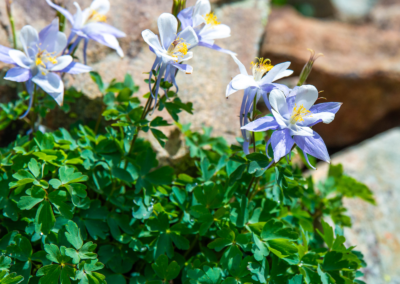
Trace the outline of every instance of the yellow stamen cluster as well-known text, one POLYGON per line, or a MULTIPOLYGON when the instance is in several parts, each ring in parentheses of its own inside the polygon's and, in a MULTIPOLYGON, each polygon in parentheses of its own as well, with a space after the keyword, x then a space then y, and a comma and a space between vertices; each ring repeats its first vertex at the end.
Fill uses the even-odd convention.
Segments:
POLYGON ((182 38, 178 38, 174 40, 168 49, 168 54, 176 58, 176 61, 178 61, 178 55, 176 55, 176 53, 180 53, 182 55, 186 55, 188 52, 188 45, 182 38))
POLYGON ((311 112, 308 110, 302 105, 301 104, 298 108, 297 105, 298 104, 295 104, 291 118, 291 121, 293 124, 297 122, 301 122, 304 121, 304 117, 309 115, 311 112))
POLYGON ((176 47, 178 52, 183 53, 181 54, 186 55, 188 51, 188 45, 184 42, 182 42, 176 47))
POLYGON ((58 62, 56 59, 55 55, 54 57, 54 52, 52 53, 50 53, 45 50, 40 50, 40 48, 39 47, 39 51, 36 57, 36 62, 35 60, 36 66, 42 65, 45 69, 46 67, 45 63, 48 62, 52 63, 53 64, 57 64, 58 62))
POLYGON ((99 13, 97 11, 93 10, 92 9, 91 14, 88 19, 89 21, 100 22, 106 22, 107 20, 107 16, 99 13))
POLYGON ((204 16, 205 19, 207 24, 209 24, 213 26, 219 25, 222 23, 218 22, 217 17, 217 16, 213 14, 215 13, 209 13, 204 16))
POLYGON ((264 74, 269 71, 274 67, 271 63, 271 60, 269 59, 260 58, 256 58, 256 62, 251 62, 251 68, 255 68, 257 72, 264 74))

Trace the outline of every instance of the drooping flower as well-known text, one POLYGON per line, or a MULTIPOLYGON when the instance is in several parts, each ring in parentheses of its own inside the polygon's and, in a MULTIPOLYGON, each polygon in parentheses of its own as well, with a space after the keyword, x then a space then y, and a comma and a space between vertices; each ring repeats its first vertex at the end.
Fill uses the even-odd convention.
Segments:
POLYGON ((290 154, 292 149, 295 144, 303 151, 310 166, 314 168, 309 162, 306 153, 326 162, 330 162, 330 158, 325 143, 318 133, 314 132, 311 127, 318 123, 322 122, 327 124, 333 121, 335 115, 340 108, 342 103, 331 102, 314 105, 318 97, 318 91, 313 85, 305 85, 293 89, 287 97, 281 90, 274 89, 269 96, 271 106, 272 116, 267 116, 257 119, 241 128, 245 130, 256 132, 271 130, 275 130, 272 135, 266 146, 267 154, 269 144, 271 144, 274 154, 273 162, 278 162, 281 158, 290 154))
POLYGON ((21 118, 25 117, 29 112, 33 99, 34 83, 55 99, 58 104, 63 105, 64 86, 63 82, 58 74, 64 72, 74 74, 92 71, 90 67, 74 62, 70 55, 65 55, 59 56, 67 44, 67 39, 64 33, 58 31, 59 22, 57 17, 50 25, 46 27, 39 33, 30 25, 23 27, 20 33, 20 40, 23 46, 24 52, 0 46, 0 60, 6 63, 17 65, 8 71, 4 79, 19 82, 26 82, 27 89, 30 96, 29 107, 27 111, 21 118))
POLYGON ((68 39, 68 43, 70 43, 76 34, 77 38, 70 48, 70 51, 74 50, 81 40, 84 39, 84 61, 86 65, 86 52, 89 39, 96 41, 117 51, 117 52, 122 58, 124 54, 118 42, 117 38, 124 37, 127 35, 126 34, 110 25, 106 24, 107 19, 106 15, 110 8, 110 4, 109 0, 93 0, 89 8, 87 8, 82 11, 78 3, 74 2, 77 9, 76 15, 72 15, 69 11, 55 4, 50 0, 46 0, 49 5, 65 16, 72 25, 71 34, 68 39))
MULTIPOLYGON (((178 18, 182 25, 182 29, 185 29, 187 27, 193 27, 198 37, 199 41, 198 45, 210 48, 219 51, 230 54, 236 54, 220 47, 213 42, 217 39, 227 38, 231 36, 231 30, 229 26, 220 23, 217 18, 215 14, 211 12, 211 6, 209 0, 198 0, 194 6, 186 8, 179 13, 178 18)), ((193 48, 196 46, 192 46, 189 48, 193 48)))
MULTIPOLYGON (((275 81, 291 75, 293 71, 288 69, 290 62, 286 62, 275 65, 276 66, 271 65, 271 60, 257 57, 257 61, 251 63, 252 67, 252 74, 249 75, 244 65, 238 60, 236 56, 232 56, 237 65, 239 66, 240 74, 233 78, 231 82, 228 84, 226 92, 226 97, 240 90, 245 90, 240 112, 240 126, 242 127, 248 123, 248 116, 252 111, 254 102, 257 103, 262 95, 266 104, 270 108, 267 94, 276 88, 282 90, 285 94, 289 93, 289 88, 282 84, 272 83, 275 81)), ((242 134, 245 140, 243 147, 247 155, 248 153, 249 138, 247 131, 242 129, 242 134)))
POLYGON ((157 57, 150 72, 149 79, 149 87, 152 95, 155 100, 155 105, 157 104, 157 100, 159 88, 161 82, 161 78, 165 75, 165 80, 173 83, 177 89, 178 93, 178 87, 175 80, 175 75, 178 69, 190 75, 194 69, 189 65, 181 63, 188 60, 193 57, 193 53, 189 51, 189 47, 198 44, 198 39, 196 34, 192 27, 187 27, 177 35, 178 23, 177 19, 171 14, 167 13, 163 13, 158 19, 158 27, 160 35, 160 39, 151 30, 145 30, 142 32, 142 36, 145 42, 150 46, 150 50, 155 53, 157 57), (154 71, 158 71, 158 75, 154 94, 151 87, 151 79, 154 71))

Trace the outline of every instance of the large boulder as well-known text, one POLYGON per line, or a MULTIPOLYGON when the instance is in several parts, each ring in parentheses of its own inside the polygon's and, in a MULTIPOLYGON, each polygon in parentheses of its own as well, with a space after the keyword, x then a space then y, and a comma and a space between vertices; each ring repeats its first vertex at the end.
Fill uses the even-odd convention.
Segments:
MULTIPOLYGON (((349 245, 357 244, 357 249, 363 253, 368 266, 364 270, 365 276, 363 280, 367 283, 384 283, 393 284, 400 283, 400 272, 398 268, 400 264, 400 223, 397 218, 400 214, 400 148, 396 147, 400 138, 400 128, 396 128, 376 136, 360 144, 335 154, 332 158, 332 164, 343 163, 344 173, 366 184, 374 194, 377 205, 375 206, 360 199, 345 199, 344 205, 348 210, 348 215, 352 218, 353 228, 345 230, 345 236, 349 245)), ((325 163, 318 166, 318 170, 312 173, 316 180, 322 180, 326 177, 329 165, 325 163)))
POLYGON ((320 133, 329 147, 338 149, 358 142, 398 125, 400 121, 400 71, 399 67, 400 53, 400 35, 398 31, 392 30, 383 30, 371 24, 354 25, 332 21, 325 21, 303 17, 290 8, 274 9, 270 15, 261 51, 261 56, 270 58, 274 63, 288 60, 292 62, 291 68, 295 71, 295 75, 299 74, 309 56, 306 48, 311 48, 326 55, 317 61, 307 83, 315 85, 318 89, 324 91, 321 96, 326 97, 328 101, 336 101, 344 103, 335 120, 331 125, 316 125, 315 130, 320 133))

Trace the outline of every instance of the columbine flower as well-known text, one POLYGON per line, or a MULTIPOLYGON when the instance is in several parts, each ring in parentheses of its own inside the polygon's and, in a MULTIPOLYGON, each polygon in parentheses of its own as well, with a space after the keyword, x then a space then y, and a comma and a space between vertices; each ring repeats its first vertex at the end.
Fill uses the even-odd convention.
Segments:
MULTIPOLYGON (((182 29, 185 29, 187 27, 193 27, 198 37, 199 41, 198 45, 210 48, 219 51, 231 54, 235 54, 228 50, 222 48, 213 43, 215 39, 220 39, 230 37, 231 30, 230 30, 229 26, 222 24, 218 21, 217 16, 211 12, 211 6, 209 0, 198 0, 194 6, 187 8, 183 10, 179 13, 178 17, 182 25, 182 29)), ((194 45, 189 48, 195 47, 194 45)))
POLYGON ((72 57, 68 55, 58 56, 67 45, 67 39, 64 33, 58 31, 59 23, 57 17, 50 25, 46 27, 38 34, 34 28, 28 25, 22 28, 20 35, 20 40, 23 46, 24 52, 0 46, 0 60, 4 62, 17 65, 6 73, 5 79, 18 82, 26 82, 27 89, 30 96, 29 107, 27 111, 21 118, 25 117, 28 113, 32 104, 33 99, 34 83, 54 98, 59 105, 63 104, 64 85, 60 77, 56 72, 64 72, 73 74, 77 74, 91 71, 90 67, 74 62, 72 57))
POLYGON ((110 8, 110 4, 109 0, 93 0, 89 8, 87 8, 82 11, 78 3, 73 2, 77 9, 76 15, 72 16, 70 12, 63 8, 51 2, 51 0, 46 0, 48 4, 66 17, 72 26, 71 35, 69 36, 68 43, 70 43, 74 36, 78 36, 76 40, 69 50, 73 51, 82 38, 85 40, 84 51, 84 61, 86 65, 86 52, 89 39, 96 41, 117 51, 117 52, 121 57, 125 56, 118 42, 117 38, 126 36, 126 34, 119 30, 105 23, 107 19, 106 14, 110 8))
POLYGON ((149 81, 149 87, 152 95, 155 100, 155 106, 157 103, 157 98, 161 79, 165 74, 165 80, 173 83, 178 90, 175 80, 175 74, 178 69, 185 72, 186 74, 190 74, 193 72, 193 68, 189 65, 185 64, 181 64, 181 62, 189 60, 193 57, 193 53, 188 51, 190 46, 198 44, 198 39, 192 27, 187 27, 177 35, 178 23, 176 18, 172 14, 164 13, 158 19, 158 27, 160 34, 161 44, 157 35, 155 35, 151 30, 145 30, 142 32, 142 36, 145 42, 150 45, 150 49, 157 57, 150 72, 149 81), (154 94, 153 94, 151 86, 152 70, 159 71, 154 94))
POLYGON ((281 90, 275 89, 270 93, 270 101, 273 116, 266 116, 258 119, 242 127, 242 129, 257 132, 271 130, 275 130, 272 135, 266 146, 267 154, 269 144, 272 144, 272 148, 274 152, 274 160, 276 163, 283 157, 290 154, 295 143, 305 154, 308 164, 315 169, 309 162, 306 153, 327 162, 331 161, 325 144, 320 135, 311 129, 312 126, 320 122, 328 124, 333 121, 336 113, 342 104, 333 102, 314 105, 318 97, 318 91, 313 85, 305 85, 293 89, 287 98, 281 90))
MULTIPOLYGON (((294 71, 286 69, 290 66, 290 62, 286 62, 272 66, 270 59, 257 58, 257 61, 251 63, 252 67, 252 73, 250 76, 248 73, 245 66, 238 60, 236 56, 232 56, 237 65, 239 66, 240 74, 233 78, 227 87, 226 93, 226 97, 240 90, 245 90, 240 112, 240 126, 242 127, 248 123, 248 114, 252 112, 254 100, 255 100, 257 104, 262 95, 268 108, 270 109, 267 93, 271 92, 275 87, 287 93, 289 92, 289 88, 282 84, 272 83, 275 81, 291 75, 294 71)), ((249 138, 245 130, 242 130, 242 134, 245 140, 243 147, 246 154, 248 153, 249 138)))

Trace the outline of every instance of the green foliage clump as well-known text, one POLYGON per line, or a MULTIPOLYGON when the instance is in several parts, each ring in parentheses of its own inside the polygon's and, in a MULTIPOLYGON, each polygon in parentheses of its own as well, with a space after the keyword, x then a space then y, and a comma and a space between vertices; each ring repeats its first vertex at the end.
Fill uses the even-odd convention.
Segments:
MULTIPOLYGON (((139 89, 128 74, 123 82, 104 84, 98 73, 90 73, 103 95, 103 112, 95 127, 84 125, 44 133, 40 132, 19 137, 7 147, 1 149, 0 208, 2 213, 0 229, 0 283, 70 283, 155 284, 168 283, 203 284, 236 284, 250 283, 271 284, 364 283, 356 279, 363 274, 358 270, 366 265, 360 252, 344 245, 343 228, 352 226, 342 202, 344 197, 358 197, 374 204, 373 196, 367 187, 344 174, 341 166, 331 166, 327 180, 316 185, 311 177, 305 178, 300 168, 287 161, 282 161, 266 171, 270 159, 265 151, 265 140, 262 134, 257 133, 256 151, 246 156, 239 145, 229 146, 224 139, 211 136, 211 129, 205 128, 203 133, 192 132, 189 125, 179 125, 179 112, 193 112, 192 103, 183 103, 164 81, 162 85, 169 95, 160 99, 157 110, 166 109, 180 129, 189 152, 177 167, 161 164, 150 142, 138 135, 139 129, 154 136, 163 147, 168 140, 160 129, 170 124, 158 115, 148 120, 146 115, 152 111, 148 103, 144 108, 135 94, 139 89)), ((40 107, 35 107, 33 113, 40 114, 40 107)))

